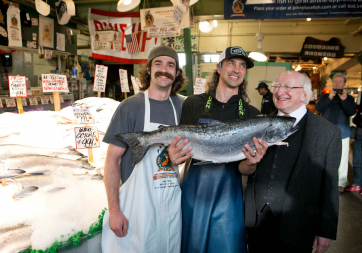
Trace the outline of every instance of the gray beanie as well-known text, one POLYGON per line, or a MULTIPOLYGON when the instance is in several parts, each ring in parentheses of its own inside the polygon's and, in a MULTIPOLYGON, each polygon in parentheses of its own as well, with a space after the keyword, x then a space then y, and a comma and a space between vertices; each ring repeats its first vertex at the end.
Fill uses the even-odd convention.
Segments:
POLYGON ((148 57, 148 62, 152 62, 153 59, 159 56, 168 56, 176 60, 176 68, 180 67, 179 66, 179 61, 177 52, 172 48, 167 46, 159 46, 153 49, 152 49, 148 57))

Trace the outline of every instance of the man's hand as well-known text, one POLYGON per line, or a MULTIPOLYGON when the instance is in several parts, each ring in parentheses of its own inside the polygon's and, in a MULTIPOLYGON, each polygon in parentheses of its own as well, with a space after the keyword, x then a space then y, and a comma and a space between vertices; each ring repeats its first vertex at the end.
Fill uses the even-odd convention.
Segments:
POLYGON ((128 221, 125 217, 122 212, 119 212, 115 213, 110 213, 109 224, 110 227, 113 232, 119 237, 124 237, 127 235, 128 225, 128 221))
POLYGON ((255 136, 253 140, 254 145, 256 149, 255 151, 251 149, 249 145, 245 144, 244 148, 242 151, 247 159, 243 161, 239 164, 239 170, 242 174, 246 175, 250 175, 251 174, 255 171, 257 163, 259 163, 265 154, 268 147, 268 144, 261 139, 258 140, 255 136))
POLYGON ((193 154, 191 153, 192 147, 188 147, 188 148, 182 151, 183 148, 187 145, 188 141, 189 140, 185 139, 178 145, 177 144, 181 139, 182 138, 181 136, 177 136, 171 143, 168 149, 168 152, 171 163, 175 165, 181 164, 189 158, 193 156, 193 154))
POLYGON ((346 99, 347 97, 347 93, 344 89, 342 93, 343 94, 338 94, 338 95, 342 101, 346 99))
POLYGON ((317 236, 315 236, 315 239, 313 245, 313 249, 317 247, 317 251, 314 253, 325 253, 323 252, 327 251, 331 244, 331 239, 321 237, 317 236))
POLYGON ((336 94, 336 91, 334 91, 333 88, 329 94, 329 98, 331 101, 336 94))

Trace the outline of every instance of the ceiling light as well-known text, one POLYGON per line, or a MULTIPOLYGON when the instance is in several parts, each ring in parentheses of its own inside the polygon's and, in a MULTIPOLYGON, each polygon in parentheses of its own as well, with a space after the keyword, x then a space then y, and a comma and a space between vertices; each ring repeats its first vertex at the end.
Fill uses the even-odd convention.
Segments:
POLYGON ((267 61, 267 58, 264 53, 262 49, 262 46, 261 41, 263 40, 264 36, 264 34, 260 32, 261 30, 261 24, 259 21, 259 33, 256 33, 256 38, 258 42, 258 48, 257 50, 250 53, 249 56, 251 58, 256 61, 264 62, 267 61))
POLYGON ((218 21, 217 20, 213 20, 213 26, 216 27, 218 26, 218 21))
POLYGON ((313 66, 313 69, 316 69, 316 66, 313 66))
POLYGON ((140 0, 119 0, 117 4, 117 11, 122 12, 126 12, 131 10, 135 8, 140 4, 140 0))
POLYGON ((310 20, 311 22, 311 18, 310 18, 305 19, 309 22, 310 20))
POLYGON ((325 62, 326 61, 329 59, 326 57, 323 58, 325 62))
POLYGON ((213 23, 208 21, 203 21, 199 23, 199 30, 204 33, 208 33, 212 31, 214 27, 213 23))

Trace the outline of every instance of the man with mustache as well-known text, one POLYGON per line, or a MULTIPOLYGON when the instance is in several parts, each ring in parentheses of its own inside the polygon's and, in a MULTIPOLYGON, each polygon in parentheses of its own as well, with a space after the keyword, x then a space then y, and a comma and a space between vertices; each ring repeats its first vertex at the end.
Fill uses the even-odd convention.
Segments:
POLYGON ((177 125, 181 115, 182 99, 175 94, 185 82, 179 64, 177 52, 172 48, 165 46, 159 46, 152 50, 148 58, 148 62, 139 72, 141 83, 141 92, 123 101, 116 111, 108 128, 103 141, 109 143, 104 170, 104 179, 108 202, 108 208, 103 221, 102 244, 102 251, 111 253, 118 252, 179 252, 181 237, 181 192, 178 182, 178 168, 166 162, 165 147, 156 144, 150 148, 140 163, 132 165, 133 157, 131 150, 126 144, 116 139, 113 135, 129 132, 155 131, 161 125, 177 125), (123 182, 120 190, 120 180, 123 182))
MULTIPOLYGON (((197 161, 191 159, 187 161, 180 183, 182 190, 182 245, 181 252, 197 253, 206 252, 224 253, 247 252, 245 238, 241 174, 251 174, 255 169, 256 165, 264 155, 268 146, 264 141, 254 138, 255 152, 246 144, 243 152, 247 159, 241 162, 234 162, 219 164, 194 165, 197 161)), ((247 68, 251 68, 255 65, 241 47, 227 47, 220 56, 212 79, 208 84, 208 93, 192 96, 186 99, 182 109, 181 124, 189 124, 193 125, 219 121, 225 121, 249 117, 260 113, 257 109, 248 104, 249 99, 246 93, 246 84, 245 77, 247 68)), ((170 160, 175 164, 179 164, 192 156, 191 147, 181 151, 188 141, 187 139, 176 145, 181 139, 181 135, 171 142, 169 149, 170 160)))

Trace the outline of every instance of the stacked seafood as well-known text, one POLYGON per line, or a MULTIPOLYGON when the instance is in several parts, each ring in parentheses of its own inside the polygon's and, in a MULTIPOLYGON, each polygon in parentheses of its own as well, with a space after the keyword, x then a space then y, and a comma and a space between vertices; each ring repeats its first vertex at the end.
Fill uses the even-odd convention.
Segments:
MULTIPOLYGON (((93 148, 93 163, 88 162, 88 153, 86 149, 76 150, 74 128, 81 126, 75 123, 72 107, 67 107, 59 112, 49 111, 38 111, 21 114, 6 113, 0 114, 0 201, 1 205, 0 226, 0 252, 16 252, 30 247, 43 250, 47 248, 56 241, 66 240, 75 233, 82 230, 86 232, 91 224, 96 221, 99 213, 107 204, 106 196, 102 179, 104 161, 108 145, 102 142, 99 148, 93 148)), ((94 117, 96 126, 102 139, 115 110, 118 106, 119 102, 106 98, 88 98, 74 102, 73 107, 88 107, 94 117)))

